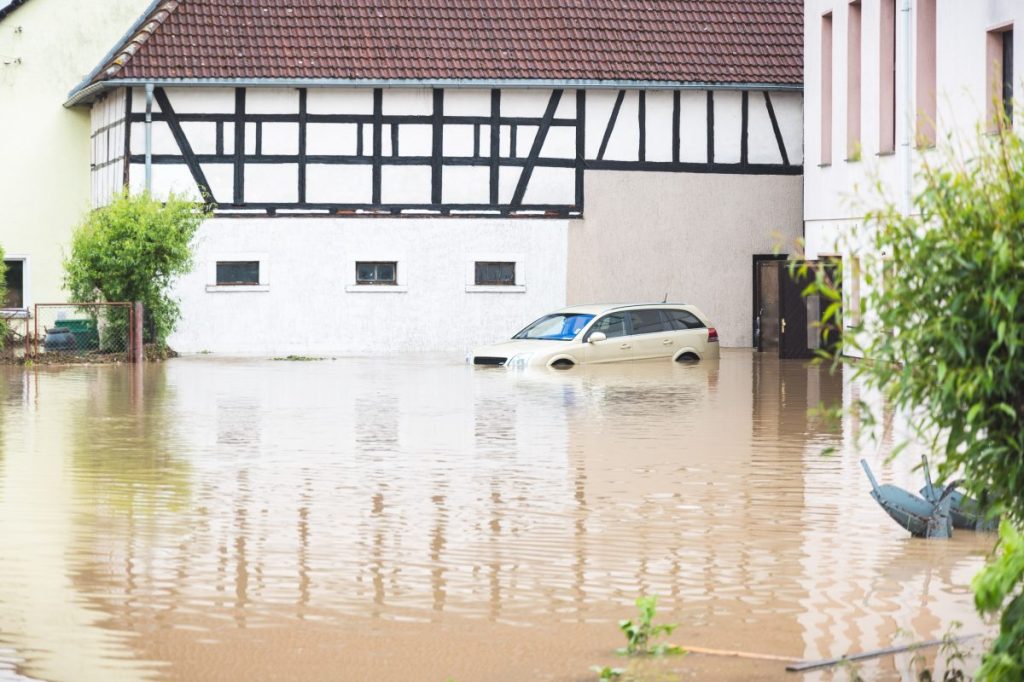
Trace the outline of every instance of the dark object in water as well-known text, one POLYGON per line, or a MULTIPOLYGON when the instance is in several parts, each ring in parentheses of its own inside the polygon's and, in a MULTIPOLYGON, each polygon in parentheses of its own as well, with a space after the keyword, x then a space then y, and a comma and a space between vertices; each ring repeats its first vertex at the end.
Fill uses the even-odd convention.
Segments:
POLYGON ((77 351, 77 342, 75 337, 69 329, 62 327, 55 327, 46 330, 46 335, 44 341, 44 349, 51 352, 60 351, 68 351, 73 352, 77 351))
POLYGON ((915 537, 942 539, 951 537, 953 528, 976 530, 989 530, 993 523, 998 526, 998 519, 986 521, 977 502, 957 491, 958 481, 951 482, 943 488, 938 488, 932 482, 925 458, 926 486, 922 490, 923 499, 897 486, 878 484, 866 461, 862 459, 861 464, 872 485, 871 495, 887 514, 915 537))
MULTIPOLYGON (((997 530, 999 525, 999 518, 997 514, 987 519, 983 507, 974 499, 956 491, 952 493, 951 514, 953 527, 957 529, 979 531, 993 532, 997 530)), ((922 465, 925 476, 926 484, 919 492, 924 498, 933 503, 937 502, 941 495, 941 490, 932 484, 927 457, 922 455, 922 465)))

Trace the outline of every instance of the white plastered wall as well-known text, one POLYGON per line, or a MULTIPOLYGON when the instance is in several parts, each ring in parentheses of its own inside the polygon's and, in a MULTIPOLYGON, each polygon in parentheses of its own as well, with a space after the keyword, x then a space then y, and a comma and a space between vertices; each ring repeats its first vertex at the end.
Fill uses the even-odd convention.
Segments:
POLYGON ((352 354, 427 351, 466 351, 474 345, 507 339, 532 319, 565 305, 567 221, 522 219, 340 218, 293 217, 286 219, 215 218, 203 223, 197 237, 196 268, 177 282, 174 291, 181 303, 182 319, 169 343, 178 351, 268 355, 293 353, 352 354), (473 289, 466 278, 474 258, 517 262, 517 285, 506 292, 473 289), (260 260, 261 287, 212 287, 216 260, 260 260), (397 261, 399 286, 354 287, 355 261, 397 261))

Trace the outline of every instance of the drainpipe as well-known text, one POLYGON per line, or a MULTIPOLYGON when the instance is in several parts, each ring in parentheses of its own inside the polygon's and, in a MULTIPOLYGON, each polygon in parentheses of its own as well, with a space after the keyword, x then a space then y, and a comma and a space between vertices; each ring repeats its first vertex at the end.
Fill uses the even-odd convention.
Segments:
POLYGON ((902 194, 901 192, 902 214, 910 215, 912 203, 912 169, 911 156, 912 152, 911 137, 915 122, 915 113, 913 107, 913 83, 911 78, 912 68, 912 39, 911 0, 901 0, 900 16, 902 40, 904 47, 904 57, 900 69, 903 86, 903 108, 905 120, 901 138, 902 153, 901 158, 902 194))
POLYGON ((145 121, 145 190, 147 194, 152 194, 152 113, 154 94, 154 85, 148 82, 145 86, 146 98, 145 121))

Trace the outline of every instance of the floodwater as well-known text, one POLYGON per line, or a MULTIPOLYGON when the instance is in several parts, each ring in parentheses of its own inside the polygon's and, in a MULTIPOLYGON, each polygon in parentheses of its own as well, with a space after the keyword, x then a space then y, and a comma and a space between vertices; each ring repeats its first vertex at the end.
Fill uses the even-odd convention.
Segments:
MULTIPOLYGON (((918 488, 913 455, 884 463, 899 424, 884 435, 883 448, 854 445, 859 425, 846 421, 837 429, 808 416, 808 407, 856 398, 858 387, 824 369, 727 350, 719 362, 687 367, 664 362, 529 373, 470 367, 451 357, 339 359, 310 362, 185 358, 143 368, 104 366, 0 370, 0 680, 594 680, 590 665, 625 665, 613 652, 624 643, 616 621, 632 616, 637 595, 660 595, 658 621, 679 623, 672 641, 688 646, 811 660, 942 636, 955 620, 965 633, 993 631, 975 616, 968 584, 995 540, 959 531, 952 541, 912 540, 873 503, 857 459, 866 455, 880 481, 918 488)), ((850 671, 787 674, 781 661, 696 654, 631 667, 636 679, 845 680, 850 671)), ((908 679, 913 653, 863 663, 859 673, 867 679, 908 679)))

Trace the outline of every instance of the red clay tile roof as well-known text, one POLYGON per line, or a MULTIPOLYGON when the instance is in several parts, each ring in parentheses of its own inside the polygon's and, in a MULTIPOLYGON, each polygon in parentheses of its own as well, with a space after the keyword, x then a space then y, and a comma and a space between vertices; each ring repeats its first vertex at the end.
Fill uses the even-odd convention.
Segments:
POLYGON ((159 4, 151 16, 98 72, 94 80, 200 78, 237 79, 455 79, 622 80, 716 83, 801 84, 802 78, 803 3, 799 0, 168 0, 159 4))

